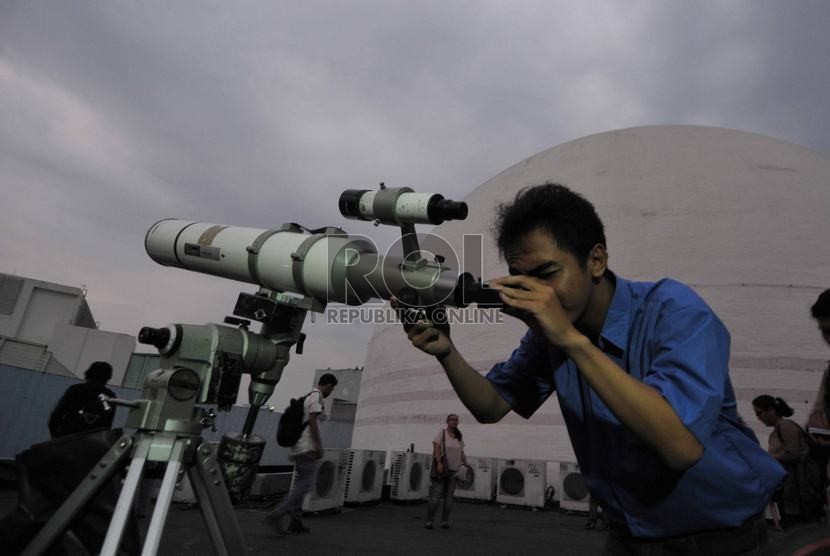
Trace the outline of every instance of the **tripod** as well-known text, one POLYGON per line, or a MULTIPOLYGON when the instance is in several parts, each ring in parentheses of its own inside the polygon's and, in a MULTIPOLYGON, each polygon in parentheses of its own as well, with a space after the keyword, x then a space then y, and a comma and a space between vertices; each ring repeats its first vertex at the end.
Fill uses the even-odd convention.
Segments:
MULTIPOLYGON (((178 426, 181 430, 160 430, 140 429, 135 434, 124 434, 98 462, 22 553, 25 556, 43 555, 103 487, 129 467, 100 553, 105 556, 112 556, 117 553, 134 498, 141 485, 143 471, 147 461, 166 463, 166 468, 141 555, 156 555, 172 499, 175 486, 181 473, 187 472, 215 550, 220 555, 247 554, 247 550, 227 492, 215 450, 211 444, 203 443, 195 424, 189 427, 179 421, 178 426)), ((112 403, 132 406, 136 409, 153 405, 148 399, 135 402, 108 400, 112 403)), ((175 371, 155 371, 159 373, 193 372, 187 368, 175 371)))
POLYGON ((101 555, 113 555, 117 553, 132 504, 141 482, 143 469, 147 461, 159 461, 167 464, 156 504, 153 511, 142 554, 149 555, 157 552, 176 483, 183 466, 190 480, 216 553, 223 555, 247 554, 247 550, 226 489, 213 446, 202 442, 199 436, 163 432, 153 433, 140 431, 133 435, 123 435, 101 459, 23 552, 24 556, 42 555, 65 531, 90 500, 111 480, 128 466, 128 471, 101 551, 101 555))
MULTIPOLYGON (((101 551, 103 556, 112 556, 117 553, 146 462, 165 463, 166 468, 143 548, 142 555, 156 555, 176 483, 181 473, 187 472, 216 552, 220 555, 243 555, 247 551, 231 502, 216 449, 201 439, 201 427, 211 425, 213 417, 195 403, 216 402, 219 409, 229 409, 237 397, 241 371, 252 373, 249 389, 250 409, 242 431, 240 442, 248 464, 257 464, 262 451, 243 448, 260 445, 252 442, 252 432, 259 411, 272 393, 289 359, 289 351, 294 345, 300 354, 305 336, 300 330, 308 310, 322 311, 320 302, 310 297, 300 298, 262 289, 258 295, 240 294, 233 314, 256 319, 263 324, 262 334, 247 332, 249 321, 228 317, 225 321, 239 326, 175 324, 163 329, 143 328, 139 334, 139 341, 159 348, 164 368, 150 372, 145 379, 142 398, 134 401, 107 399, 107 403, 130 407, 127 426, 137 430, 134 434, 125 435, 104 455, 23 552, 24 556, 44 554, 102 488, 127 468, 127 473, 101 551)), ((250 485, 228 471, 227 479, 242 496, 250 485)), ((241 478, 252 480, 253 474, 241 478)))

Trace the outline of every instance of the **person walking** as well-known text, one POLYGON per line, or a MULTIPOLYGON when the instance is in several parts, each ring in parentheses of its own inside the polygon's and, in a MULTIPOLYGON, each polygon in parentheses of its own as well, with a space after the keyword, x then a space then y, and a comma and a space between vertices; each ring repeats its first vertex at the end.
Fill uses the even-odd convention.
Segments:
POLYGON ((426 521, 424 525, 426 529, 433 529, 433 523, 439 504, 443 499, 441 528, 449 529, 449 518, 452 507, 456 480, 456 473, 461 465, 467 465, 462 432, 458 429, 459 419, 458 414, 449 414, 445 426, 441 427, 433 440, 433 461, 430 474, 431 482, 430 486, 426 521))
POLYGON ((274 527, 277 536, 285 536, 286 530, 282 524, 284 516, 289 515, 291 519, 287 532, 297 533, 310 532, 301 521, 303 500, 311 489, 318 460, 323 456, 323 447, 320 434, 319 422, 325 410, 323 399, 330 396, 338 382, 334 374, 326 373, 321 376, 316 387, 305 397, 303 422, 307 424, 298 440, 291 448, 291 455, 295 468, 295 477, 293 486, 289 494, 270 512, 265 516, 264 521, 274 527))

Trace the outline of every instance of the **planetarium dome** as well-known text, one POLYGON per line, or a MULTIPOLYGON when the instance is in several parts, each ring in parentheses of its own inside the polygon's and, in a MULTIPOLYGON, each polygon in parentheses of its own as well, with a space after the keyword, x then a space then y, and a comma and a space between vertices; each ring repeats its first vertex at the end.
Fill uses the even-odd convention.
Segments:
MULTIPOLYGON (((721 128, 693 126, 655 126, 619 130, 593 135, 550 148, 516 164, 478 187, 465 199, 470 211, 467 220, 446 223, 432 230, 461 254, 465 234, 484 234, 483 254, 464 252, 463 260, 480 262, 485 279, 507 274, 490 234, 496 204, 511 200, 521 187, 551 181, 565 184, 592 200, 606 227, 610 269, 625 278, 652 281, 668 276, 689 284, 711 305, 732 333, 731 374, 741 413, 765 445, 769 431, 755 419, 750 401, 762 392, 782 396, 796 411, 795 419, 804 422, 829 356, 808 310, 820 292, 830 286, 830 159, 805 148, 763 135, 721 128)), ((575 461, 555 394, 528 421, 511 412, 498 424, 479 425, 463 407, 438 362, 410 346, 399 325, 376 325, 367 353, 353 435, 353 448, 407 450, 413 443, 417 452, 431 453, 431 439, 449 413, 459 413, 469 455, 503 458, 528 458, 552 461, 575 461)), ((502 324, 469 324, 452 327, 452 338, 462 354, 482 373, 509 355, 524 332, 524 324, 505 316, 502 324)))

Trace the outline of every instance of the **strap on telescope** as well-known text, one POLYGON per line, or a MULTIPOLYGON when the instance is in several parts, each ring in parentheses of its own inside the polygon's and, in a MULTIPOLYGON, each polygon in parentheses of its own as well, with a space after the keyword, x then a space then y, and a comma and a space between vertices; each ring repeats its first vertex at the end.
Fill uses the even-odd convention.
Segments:
POLYGON ((311 230, 297 223, 286 223, 281 228, 266 230, 259 235, 250 246, 246 247, 248 254, 248 269, 252 278, 259 283, 261 279, 258 275, 256 261, 263 244, 271 237, 276 234, 282 232, 302 233, 307 232, 311 235, 301 243, 296 252, 292 253, 291 257, 294 262, 292 269, 292 273, 295 285, 304 290, 305 286, 302 279, 302 263, 313 244, 324 236, 347 236, 346 232, 338 227, 324 227, 311 230))
POLYGON ((253 279, 258 283, 261 281, 257 271, 256 260, 260 252, 262 246, 269 238, 278 233, 285 231, 297 233, 302 233, 303 227, 294 223, 288 223, 283 225, 280 229, 270 229, 263 232, 257 237, 251 245, 246 247, 246 251, 249 253, 248 260, 248 264, 249 272, 253 279))
POLYGON ((315 243, 324 237, 329 236, 347 236, 345 231, 336 227, 327 227, 310 230, 297 224, 293 224, 312 234, 300 244, 296 251, 290 255, 293 261, 292 272, 292 276, 294 281, 294 285, 306 292, 306 289, 302 275, 302 265, 308 252, 315 243))

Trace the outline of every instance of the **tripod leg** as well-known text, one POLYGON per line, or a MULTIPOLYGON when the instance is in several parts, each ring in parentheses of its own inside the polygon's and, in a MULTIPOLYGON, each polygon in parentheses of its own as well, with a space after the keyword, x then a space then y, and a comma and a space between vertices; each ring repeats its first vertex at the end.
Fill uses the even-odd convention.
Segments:
POLYGON ((87 503, 111 480, 115 473, 123 469, 128 461, 127 457, 133 444, 132 437, 124 434, 101 459, 61 506, 47 523, 24 550, 21 556, 32 556, 44 554, 55 541, 59 537, 64 533, 73 519, 82 512, 87 503))
POLYGON ((178 439, 174 444, 170 455, 151 520, 142 552, 142 556, 151 556, 156 554, 159 546, 164 526, 169 510, 182 461, 186 445, 192 441, 185 439, 178 439))
POLYGON ((121 490, 100 555, 105 556, 114 556, 118 549, 133 500, 141 480, 143 470, 151 444, 151 437, 142 437, 137 446, 130 464, 128 473, 121 490))
POLYGON ((206 527, 210 534, 216 554, 226 556, 247 555, 248 551, 246 546, 217 461, 213 452, 213 448, 205 442, 198 449, 194 457, 194 462, 188 468, 188 473, 192 486, 197 497, 206 527))

